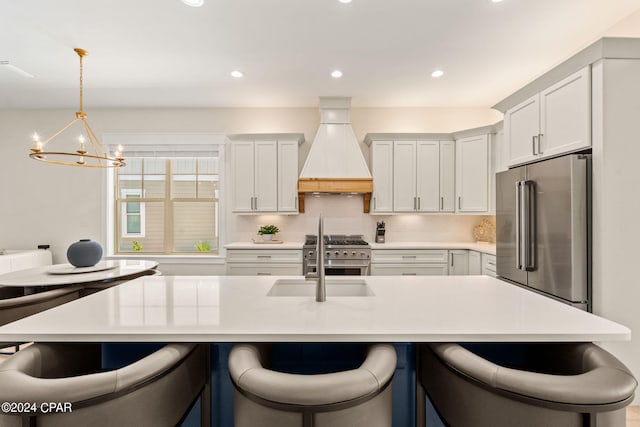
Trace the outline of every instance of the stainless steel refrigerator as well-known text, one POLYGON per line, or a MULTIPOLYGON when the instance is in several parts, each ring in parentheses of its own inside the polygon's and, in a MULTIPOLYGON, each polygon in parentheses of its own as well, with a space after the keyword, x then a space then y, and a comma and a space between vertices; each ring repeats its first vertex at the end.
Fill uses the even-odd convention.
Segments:
POLYGON ((587 154, 573 154, 515 168, 496 174, 497 275, 504 280, 520 285, 591 312, 591 156, 587 154))

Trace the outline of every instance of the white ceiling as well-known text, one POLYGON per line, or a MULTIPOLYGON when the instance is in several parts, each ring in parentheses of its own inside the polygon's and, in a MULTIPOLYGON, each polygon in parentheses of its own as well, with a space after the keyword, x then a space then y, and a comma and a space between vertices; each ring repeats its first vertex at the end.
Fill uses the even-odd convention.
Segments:
POLYGON ((204 7, 191 8, 175 0, 0 0, 0 61, 6 61, 36 76, 29 79, 0 66, 0 108, 78 107, 78 59, 72 49, 79 46, 90 52, 85 61, 85 107, 286 107, 317 106, 319 96, 353 96, 353 106, 420 106, 489 107, 595 40, 624 17, 640 9, 640 0, 505 0, 499 4, 486 0, 356 0, 346 5, 334 0, 205 0, 204 7), (343 79, 335 80, 328 74, 335 68, 344 71, 343 79), (243 70, 245 77, 236 80, 228 74, 235 69, 243 70), (446 72, 439 80, 429 76, 438 67, 446 72))

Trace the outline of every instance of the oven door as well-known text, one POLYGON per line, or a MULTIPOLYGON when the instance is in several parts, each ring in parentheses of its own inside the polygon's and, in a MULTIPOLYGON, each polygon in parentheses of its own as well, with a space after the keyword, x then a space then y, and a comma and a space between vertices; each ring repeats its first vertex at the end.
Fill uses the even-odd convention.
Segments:
MULTIPOLYGON (((365 276, 370 274, 369 262, 367 262, 340 260, 329 260, 325 262, 325 269, 324 267, 325 276, 334 276, 338 275, 343 276, 365 276)), ((316 262, 311 262, 305 266, 303 274, 312 273, 317 273, 316 262)))

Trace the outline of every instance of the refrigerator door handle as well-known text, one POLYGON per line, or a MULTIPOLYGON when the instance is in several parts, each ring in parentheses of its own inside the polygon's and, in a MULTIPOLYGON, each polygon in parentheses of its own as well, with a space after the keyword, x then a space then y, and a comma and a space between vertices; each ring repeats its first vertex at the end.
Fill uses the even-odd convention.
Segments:
POLYGON ((523 201, 523 205, 522 209, 524 214, 523 217, 524 240, 523 244, 524 256, 524 270, 529 271, 535 270, 536 266, 536 243, 535 214, 536 210, 535 201, 535 181, 527 180, 522 183, 522 187, 523 193, 522 197, 523 201))
POLYGON ((516 181, 515 184, 516 197, 515 222, 515 235, 516 265, 516 269, 522 269, 522 263, 521 250, 522 246, 521 225, 521 181, 516 181))

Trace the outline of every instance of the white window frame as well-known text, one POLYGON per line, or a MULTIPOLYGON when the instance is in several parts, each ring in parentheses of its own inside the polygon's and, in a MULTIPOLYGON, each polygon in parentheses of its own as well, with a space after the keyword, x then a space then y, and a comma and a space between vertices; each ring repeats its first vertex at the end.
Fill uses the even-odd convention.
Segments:
MULTIPOLYGON (((139 216, 140 214, 140 233, 128 233, 126 229, 128 224, 127 217, 130 215, 127 211, 127 203, 122 203, 121 210, 121 219, 120 223, 122 224, 121 237, 145 237, 146 224, 145 221, 145 203, 141 201, 133 203, 139 203, 140 207, 139 216)), ((141 199, 143 198, 142 190, 138 189, 121 189, 121 197, 126 200, 127 196, 134 195, 141 199)))
MULTIPOLYGON (((225 147, 227 139, 226 134, 212 133, 134 133, 106 132, 101 135, 103 143, 111 153, 119 144, 123 146, 123 154, 126 162, 128 149, 143 151, 155 152, 157 146, 170 147, 174 152, 183 154, 191 152, 198 152, 213 147, 218 151, 220 179, 218 197, 219 203, 217 208, 218 218, 217 226, 219 251, 218 255, 205 256, 201 255, 162 255, 156 254, 145 257, 157 259, 169 258, 176 261, 192 262, 189 260, 207 258, 224 260, 226 252, 224 247, 226 239, 226 207, 220 208, 220 204, 225 202, 225 182, 227 178, 225 170, 225 147)), ((115 171, 108 168, 104 182, 105 200, 104 208, 106 221, 103 230, 103 239, 105 243, 106 255, 113 258, 129 257, 132 255, 115 255, 115 220, 114 216, 115 196, 113 190, 115 183, 115 171)))

